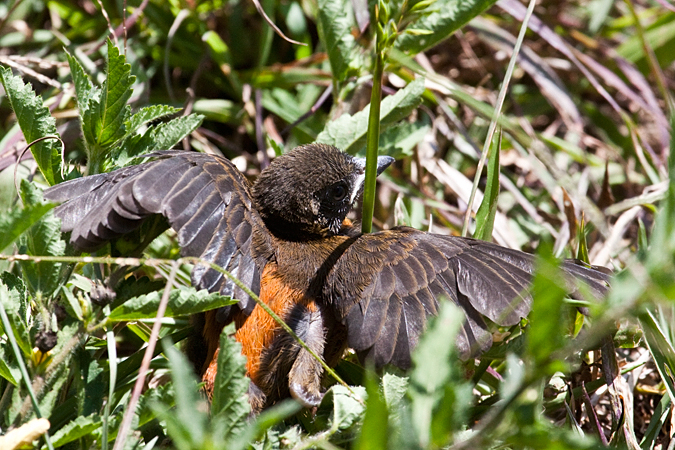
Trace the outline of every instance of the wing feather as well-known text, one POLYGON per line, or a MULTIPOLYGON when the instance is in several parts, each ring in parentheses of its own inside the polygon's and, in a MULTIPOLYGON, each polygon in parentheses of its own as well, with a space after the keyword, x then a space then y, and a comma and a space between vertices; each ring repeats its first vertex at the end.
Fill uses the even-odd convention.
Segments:
MULTIPOLYGON (((474 239, 430 234, 403 227, 361 236, 348 247, 329 272, 321 296, 331 304, 338 319, 346 325, 349 346, 355 349, 360 357, 373 360, 377 366, 392 364, 404 368, 410 367, 410 355, 426 326, 427 317, 437 314, 439 302, 445 300, 453 302, 464 312, 466 320, 456 340, 460 356, 466 359, 488 349, 492 344, 492 337, 484 317, 498 325, 509 326, 516 324, 529 313, 533 303, 528 289, 535 261, 532 255, 474 239)), ((609 277, 606 273, 582 266, 572 261, 566 261, 561 265, 569 277, 562 283, 574 294, 574 279, 584 281, 598 294, 606 293, 609 277)))
MULTIPOLYGON (((137 228, 149 215, 163 214, 177 234, 182 254, 186 256, 197 256, 223 267, 235 275, 255 292, 259 293, 261 266, 260 255, 254 253, 252 238, 254 234, 267 232, 257 212, 253 209, 249 183, 227 159, 195 152, 167 151, 148 154, 156 159, 141 164, 120 169, 110 173, 95 175, 59 184, 45 191, 45 198, 63 203, 55 209, 55 214, 62 219, 62 232, 71 231, 71 243, 83 251, 93 251, 105 243, 137 228)), ((192 273, 193 285, 242 299, 239 306, 246 311, 251 311, 253 302, 244 291, 216 270, 198 264, 192 273)), ((273 254, 270 249, 255 247, 265 254, 273 254)), ((264 238, 256 240, 263 244, 269 240, 264 238)))

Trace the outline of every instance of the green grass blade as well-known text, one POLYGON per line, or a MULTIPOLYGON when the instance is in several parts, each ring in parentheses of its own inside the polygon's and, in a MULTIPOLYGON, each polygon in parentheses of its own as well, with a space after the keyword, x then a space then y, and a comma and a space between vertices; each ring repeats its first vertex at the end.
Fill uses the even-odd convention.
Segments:
POLYGON ((489 161, 487 171, 487 182, 483 199, 476 215, 476 230, 474 234, 475 238, 487 241, 491 241, 493 228, 497 210, 500 182, 499 184, 500 164, 500 156, 502 137, 502 133, 500 128, 498 139, 490 150, 489 161))
POLYGON ((486 159, 489 146, 492 141, 492 137, 495 131, 513 72, 529 21, 537 0, 530 0, 530 2, 511 56, 498 97, 483 149, 479 162, 465 216, 462 232, 462 236, 466 236, 471 213, 473 208, 473 202, 477 190, 480 177, 486 159))

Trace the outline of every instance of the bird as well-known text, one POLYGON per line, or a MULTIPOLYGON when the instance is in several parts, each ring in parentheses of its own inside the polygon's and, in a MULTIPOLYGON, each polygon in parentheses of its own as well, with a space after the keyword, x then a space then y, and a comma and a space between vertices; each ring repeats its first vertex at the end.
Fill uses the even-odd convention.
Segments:
MULTIPOLYGON (((54 209, 64 232, 70 232, 70 243, 79 250, 91 252, 139 227, 149 217, 162 214, 176 233, 182 255, 198 257, 226 269, 268 305, 327 364, 334 367, 351 347, 360 360, 381 368, 389 364, 406 370, 412 366, 411 356, 430 317, 436 315, 442 301, 453 302, 466 316, 455 343, 460 357, 465 360, 489 349, 493 343, 489 323, 506 327, 518 324, 533 308, 529 289, 535 261, 531 254, 473 238, 436 234, 402 226, 365 234, 347 216, 364 188, 365 158, 354 157, 330 145, 315 143, 298 147, 274 159, 252 184, 227 158, 192 151, 170 150, 150 153, 142 163, 57 184, 44 191, 45 199, 61 203, 54 209)), ((188 346, 208 393, 212 392, 217 366, 219 336, 224 326, 233 322, 246 360, 246 374, 250 378, 249 401, 255 413, 290 396, 309 409, 321 403, 324 367, 261 308, 241 287, 209 265, 195 265, 191 273, 192 286, 238 299, 237 303, 199 315, 195 320, 197 338, 188 346)), ((573 259, 560 262, 565 277, 561 281, 572 296, 579 298, 578 281, 585 283, 598 298, 608 290, 610 275, 573 259)), ((377 157, 378 176, 395 160, 387 155, 377 157)))

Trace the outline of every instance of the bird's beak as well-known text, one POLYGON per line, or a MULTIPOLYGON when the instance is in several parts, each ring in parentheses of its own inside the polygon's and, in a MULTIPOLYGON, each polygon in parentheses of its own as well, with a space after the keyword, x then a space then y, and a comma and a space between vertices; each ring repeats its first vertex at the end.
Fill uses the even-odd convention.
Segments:
MULTIPOLYGON (((350 200, 352 204, 361 191, 363 188, 363 184, 365 180, 365 174, 366 158, 353 158, 354 163, 362 170, 360 174, 358 174, 350 200)), ((395 161, 395 158, 388 156, 379 156, 377 160, 377 175, 379 175, 390 165, 395 161)))
POLYGON ((377 175, 379 175, 395 161, 395 158, 394 158, 390 156, 379 156, 377 162, 377 175))
MULTIPOLYGON (((388 167, 395 161, 395 158, 388 156, 379 156, 377 160, 377 175, 379 175, 388 167)), ((354 158, 355 164, 365 170, 366 162, 366 158, 354 158)))

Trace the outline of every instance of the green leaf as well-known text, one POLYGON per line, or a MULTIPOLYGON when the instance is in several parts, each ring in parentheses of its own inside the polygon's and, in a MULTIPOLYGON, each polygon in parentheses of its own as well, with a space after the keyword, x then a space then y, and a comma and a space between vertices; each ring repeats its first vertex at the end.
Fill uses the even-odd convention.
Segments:
POLYGON ((395 201, 394 214, 395 221, 394 219, 395 226, 411 226, 411 218, 405 203, 403 196, 400 193, 395 201))
POLYGON ((49 367, 48 376, 45 377, 45 383, 42 388, 42 397, 38 396, 39 407, 41 412, 45 417, 49 417, 54 409, 57 403, 62 397, 63 393, 61 389, 68 380, 71 373, 71 363, 74 352, 78 350, 83 341, 83 337, 80 328, 81 324, 73 321, 61 327, 57 333, 57 343, 50 353, 53 357, 49 367))
POLYGON ((389 410, 394 411, 400 406, 409 386, 409 381, 408 377, 403 377, 388 373, 384 373, 382 377, 382 389, 383 395, 389 410))
MULTIPOLYGON (((190 287, 188 288, 174 289, 170 293, 165 317, 172 317, 189 315, 229 305, 236 303, 236 300, 203 290, 198 291, 190 287)), ((109 322, 114 322, 147 319, 151 319, 155 317, 162 296, 162 292, 152 292, 152 293, 131 299, 113 310, 108 318, 109 322)))
POLYGON ((354 448, 358 450, 383 449, 387 449, 388 435, 388 422, 389 420, 387 406, 379 391, 378 385, 376 381, 376 376, 372 370, 366 372, 365 385, 367 394, 366 409, 361 431, 354 444, 354 448))
POLYGON ((587 244, 584 217, 582 216, 578 226, 577 235, 577 239, 578 245, 576 258, 587 263, 590 263, 590 257, 589 257, 587 244))
POLYGON ((209 120, 211 120, 234 125, 242 122, 243 110, 241 105, 226 99, 198 99, 193 106, 193 112, 204 116, 209 120))
POLYGON ((434 5, 435 11, 414 22, 414 33, 401 33, 395 41, 394 47, 399 50, 413 55, 433 46, 452 35, 456 31, 475 17, 494 4, 497 0, 438 0, 434 5))
MULTIPOLYGON (((61 221, 52 214, 47 214, 22 235, 20 240, 21 246, 27 254, 35 256, 63 256, 67 244, 61 238, 61 221)), ((60 275, 63 264, 54 262, 18 261, 30 291, 35 295, 39 294, 46 298, 50 298, 58 287, 60 275)), ((32 207, 43 203, 41 191, 32 183, 22 178, 21 183, 22 199, 25 204, 32 207)))
POLYGON ((75 296, 71 290, 66 286, 62 286, 61 291, 63 295, 62 298, 65 297, 66 303, 64 306, 67 312, 70 316, 82 321, 84 318, 81 302, 75 296))
POLYGON ((167 423, 167 430, 177 448, 205 448, 204 444, 206 439, 208 420, 204 407, 200 405, 203 401, 200 397, 197 381, 191 365, 183 355, 171 345, 165 345, 164 351, 169 360, 175 395, 176 408, 172 411, 165 410, 166 405, 156 405, 163 409, 158 411, 158 415, 162 416, 167 423))
POLYGON ((203 116, 195 114, 176 118, 168 122, 160 124, 156 126, 151 126, 143 134, 131 136, 120 148, 119 152, 114 157, 116 166, 121 166, 128 165, 133 158, 158 150, 169 150, 200 126, 203 120, 203 116))
MULTIPOLYGON (((135 376, 141 366, 145 351, 145 346, 131 355, 127 357, 118 364, 118 380, 122 380, 130 376, 135 376)), ((158 341, 153 354, 153 358, 159 354, 160 354, 166 343, 171 345, 175 342, 179 342, 184 339, 194 334, 194 331, 189 328, 183 328, 176 332, 162 338, 158 341)), ((124 392, 124 386, 117 384, 116 387, 116 392, 124 392)), ((101 347, 107 345, 101 341, 101 347)))
MULTIPOLYGON (((274 88, 272 89, 267 89, 263 91, 263 105, 265 109, 278 116, 289 124, 294 122, 304 114, 313 104, 317 99, 312 97, 312 102, 308 105, 304 105, 302 101, 295 95, 284 89, 274 88)), ((325 124, 322 111, 318 110, 315 114, 298 124, 293 130, 294 134, 301 136, 301 143, 307 143, 315 141, 317 136, 321 131, 325 124)))
MULTIPOLYGON (((58 136, 54 120, 48 108, 44 106, 42 98, 34 93, 30 84, 24 83, 20 77, 13 75, 11 69, 0 66, 0 78, 11 107, 15 114, 20 128, 28 144, 38 139, 50 135, 58 136)), ((52 185, 62 181, 61 168, 60 143, 54 139, 46 139, 31 146, 31 152, 42 174, 47 182, 52 185)), ((0 229, 5 230, 0 225, 0 229)), ((5 249, 3 245, 0 249, 5 249)))
MULTIPOLYGON (((405 121, 392 126, 381 133, 379 143, 379 155, 387 155, 399 159, 403 157, 412 155, 414 147, 421 142, 430 130, 430 126, 420 121, 414 122, 409 122, 405 121)), ((361 156, 365 156, 365 152, 359 152, 361 156)))
POLYGON ((110 149, 126 135, 126 128, 125 123, 130 115, 130 109, 127 103, 133 92, 132 86, 136 78, 130 75, 130 65, 125 63, 125 58, 109 39, 106 78, 98 96, 96 91, 88 90, 84 80, 85 75, 76 69, 73 73, 76 85, 80 84, 84 91, 85 95, 90 95, 88 106, 80 111, 83 132, 89 161, 89 174, 100 173, 110 149))
POLYGON ((351 388, 357 396, 356 398, 345 386, 337 384, 330 388, 326 395, 332 397, 333 409, 330 420, 330 427, 332 431, 346 430, 353 426, 363 415, 364 411, 364 406, 363 402, 367 397, 366 392, 361 386, 355 386, 351 388))
MULTIPOLYGON (((8 272, 4 272, 0 274, 0 300, 5 308, 12 330, 8 331, 13 334, 21 350, 26 357, 32 355, 32 348, 27 330, 27 325, 29 301, 26 288, 22 280, 16 276, 8 272)), ((3 339, 4 343, 0 344, 0 375, 14 385, 18 387, 18 383, 22 376, 15 357, 7 340, 3 339)), ((0 335, 6 335, 8 332, 0 321, 0 335)))
POLYGON ((458 362, 454 342, 464 320, 464 315, 451 302, 441 302, 440 314, 431 321, 412 356, 414 368, 411 373, 408 394, 411 401, 411 424, 418 438, 418 444, 424 448, 428 447, 430 442, 439 440, 440 431, 450 432, 453 428, 458 428, 471 403, 466 394, 467 390, 470 398, 470 388, 459 373, 457 368, 458 362))
POLYGON ((181 109, 166 105, 154 105, 142 108, 138 112, 134 114, 125 122, 126 134, 125 136, 129 136, 136 132, 141 126, 149 122, 180 112, 181 109))
POLYGON ((500 186, 499 180, 500 166, 499 159, 501 147, 502 134, 500 129, 499 138, 490 149, 487 171, 487 182, 483 199, 476 214, 476 229, 474 234, 474 238, 486 241, 492 241, 492 234, 498 203, 499 190, 500 186))
POLYGON ((202 35, 202 40, 208 47, 214 62, 218 65, 222 73, 227 76, 237 96, 240 98, 242 90, 242 84, 238 75, 238 71, 232 70, 232 62, 233 56, 231 51, 226 42, 222 40, 222 39, 218 33, 214 31, 208 31, 202 35))
POLYGON ((284 153, 282 145, 280 144, 268 135, 266 138, 266 140, 268 144, 273 150, 275 152, 275 156, 280 156, 284 153))
MULTIPOLYGON (((365 144, 370 105, 354 115, 344 114, 334 121, 328 123, 325 128, 316 139, 317 142, 333 145, 353 155, 362 149, 365 144)), ((382 100, 380 117, 382 130, 394 125, 407 116, 420 105, 424 88, 424 78, 417 78, 395 94, 382 100)))
POLYGON ((8 381, 16 387, 18 387, 21 376, 20 370, 16 364, 15 359, 11 351, 9 351, 9 345, 4 343, 0 345, 0 376, 8 381))
POLYGON ((668 422, 670 416, 671 406, 671 402, 670 397, 667 392, 662 397, 655 409, 650 419, 649 426, 648 426, 640 443, 641 448, 647 450, 653 449, 661 430, 668 422))
POLYGON ((560 319, 563 317, 564 300, 567 294, 564 285, 559 282, 562 278, 557 259, 549 252, 543 249, 538 256, 532 283, 532 294, 533 302, 532 311, 529 316, 530 324, 527 339, 526 351, 530 355, 532 363, 538 370, 549 373, 559 370, 564 370, 563 366, 551 364, 554 357, 554 352, 563 346, 566 327, 565 321, 560 319))
POLYGON ((658 322, 652 312, 647 312, 640 317, 639 321, 644 333, 645 342, 654 360, 657 369, 662 379, 667 392, 671 398, 675 398, 675 380, 673 377, 675 373, 675 350, 665 331, 660 327, 658 322))
POLYGON ((45 214, 51 210, 56 205, 51 203, 45 203, 32 206, 28 206, 21 209, 14 209, 4 212, 0 211, 0 230, 3 230, 0 234, 0 250, 7 248, 13 242, 23 233, 42 218, 45 214))
POLYGON ((648 256, 647 252, 649 248, 649 240, 647 236, 647 230, 643 221, 639 216, 637 220, 638 222, 638 234, 637 239, 639 260, 643 260, 648 256))
POLYGON ((96 113, 93 131, 93 143, 103 148, 110 147, 125 135, 125 125, 129 112, 127 103, 133 92, 131 88, 136 78, 130 75, 131 66, 127 64, 124 56, 120 54, 119 49, 108 39, 108 57, 106 77, 102 87, 101 96, 96 113))
POLYGON ((79 61, 67 51, 65 51, 68 61, 75 88, 76 96, 80 117, 84 117, 85 114, 89 114, 90 100, 93 98, 99 99, 101 94, 101 89, 93 85, 88 75, 85 73, 83 68, 79 61))
POLYGON ((317 23, 319 30, 320 39, 326 49, 334 78, 338 81, 345 80, 349 72, 350 63, 354 60, 355 54, 355 38, 351 33, 354 23, 351 2, 347 0, 318 0, 318 12, 317 23))
POLYGON ((218 422, 219 436, 226 441, 236 439, 246 430, 248 416, 251 410, 247 394, 250 381, 246 376, 246 359, 241 353, 241 345, 228 335, 231 331, 226 328, 221 334, 219 351, 217 363, 217 373, 215 379, 211 411, 213 419, 218 422))
POLYGON ((68 443, 72 442, 88 435, 99 428, 102 422, 97 414, 91 414, 87 416, 79 416, 59 429, 52 437, 52 442, 55 447, 60 447, 68 443))

